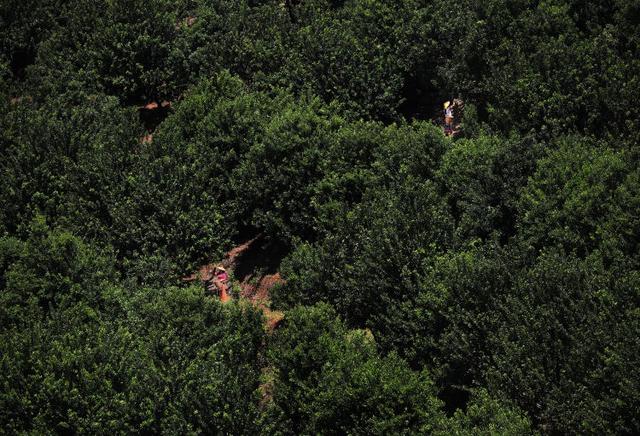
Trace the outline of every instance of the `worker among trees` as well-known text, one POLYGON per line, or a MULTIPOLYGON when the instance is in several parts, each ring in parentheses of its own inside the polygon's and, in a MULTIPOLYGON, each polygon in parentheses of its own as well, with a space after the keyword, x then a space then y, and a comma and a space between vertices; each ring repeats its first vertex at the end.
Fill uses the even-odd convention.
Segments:
POLYGON ((222 302, 228 301, 230 297, 228 290, 228 275, 225 269, 222 265, 216 265, 209 273, 207 277, 205 277, 204 283, 206 292, 219 295, 222 302))
POLYGON ((215 282, 226 284, 228 280, 228 275, 224 267, 220 265, 216 266, 214 270, 215 282))
POLYGON ((449 136, 453 134, 453 107, 450 101, 446 101, 444 104, 444 131, 446 136, 449 136))

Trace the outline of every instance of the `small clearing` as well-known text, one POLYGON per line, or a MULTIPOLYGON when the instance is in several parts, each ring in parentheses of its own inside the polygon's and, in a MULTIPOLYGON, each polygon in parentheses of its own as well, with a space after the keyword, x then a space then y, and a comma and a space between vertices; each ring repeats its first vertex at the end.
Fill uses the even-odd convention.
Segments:
POLYGON ((199 268, 198 272, 184 278, 185 281, 201 280, 201 278, 209 275, 216 265, 222 264, 232 276, 232 285, 240 288, 240 298, 249 301, 264 312, 266 323, 266 330, 273 331, 285 315, 280 311, 274 311, 270 309, 271 302, 270 291, 274 286, 284 283, 277 269, 285 253, 284 249, 266 241, 263 235, 259 235, 242 243, 228 251, 221 262, 204 265, 199 268))

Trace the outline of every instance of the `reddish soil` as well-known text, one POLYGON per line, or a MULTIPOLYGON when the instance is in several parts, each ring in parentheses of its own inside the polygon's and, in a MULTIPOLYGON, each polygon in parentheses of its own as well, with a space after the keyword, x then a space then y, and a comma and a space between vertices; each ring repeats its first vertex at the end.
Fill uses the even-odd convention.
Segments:
POLYGON ((273 331, 284 317, 283 312, 277 311, 273 311, 269 308, 270 302, 270 291, 275 285, 285 283, 277 271, 275 274, 266 275, 259 277, 256 284, 246 280, 240 283, 241 291, 241 297, 250 301, 256 306, 261 308, 266 318, 266 326, 268 331, 273 331))
POLYGON ((259 235, 254 238, 243 243, 233 248, 228 252, 224 256, 222 263, 224 267, 233 270, 236 266, 240 257, 246 254, 251 249, 258 239, 260 239, 263 235, 259 235))
POLYGON ((242 292, 241 295, 246 298, 255 301, 264 301, 269 300, 270 290, 276 285, 284 282, 279 273, 277 273, 263 276, 258 278, 257 282, 252 283, 253 280, 246 280, 241 283, 242 292))

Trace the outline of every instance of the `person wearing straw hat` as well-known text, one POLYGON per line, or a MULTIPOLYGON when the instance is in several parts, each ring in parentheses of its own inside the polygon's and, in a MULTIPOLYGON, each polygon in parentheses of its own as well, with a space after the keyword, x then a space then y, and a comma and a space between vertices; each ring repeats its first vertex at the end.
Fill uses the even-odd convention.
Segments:
POLYGON ((222 283, 227 283, 228 279, 228 275, 225 269, 222 265, 219 265, 214 268, 214 273, 215 279, 213 280, 216 280, 222 283))
POLYGON ((209 274, 205 282, 205 287, 207 291, 213 294, 218 294, 222 302, 227 302, 230 298, 228 290, 228 275, 225 269, 222 265, 217 265, 209 274))
POLYGON ((452 106, 450 101, 446 101, 444 104, 444 117, 445 131, 445 135, 450 136, 453 132, 453 106, 452 106))

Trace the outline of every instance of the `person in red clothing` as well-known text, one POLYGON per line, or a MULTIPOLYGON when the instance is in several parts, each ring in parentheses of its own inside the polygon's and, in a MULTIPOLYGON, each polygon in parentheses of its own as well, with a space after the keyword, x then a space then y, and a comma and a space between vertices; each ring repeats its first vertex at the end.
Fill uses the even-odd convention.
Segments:
POLYGON ((216 280, 226 284, 228 280, 228 275, 225 269, 225 268, 220 265, 214 268, 214 274, 215 278, 214 281, 216 280))
POLYGON ((226 302, 231 298, 228 291, 229 290, 228 283, 228 275, 224 267, 219 265, 212 270, 209 275, 205 281, 205 287, 207 291, 213 294, 218 294, 222 302, 226 302))

